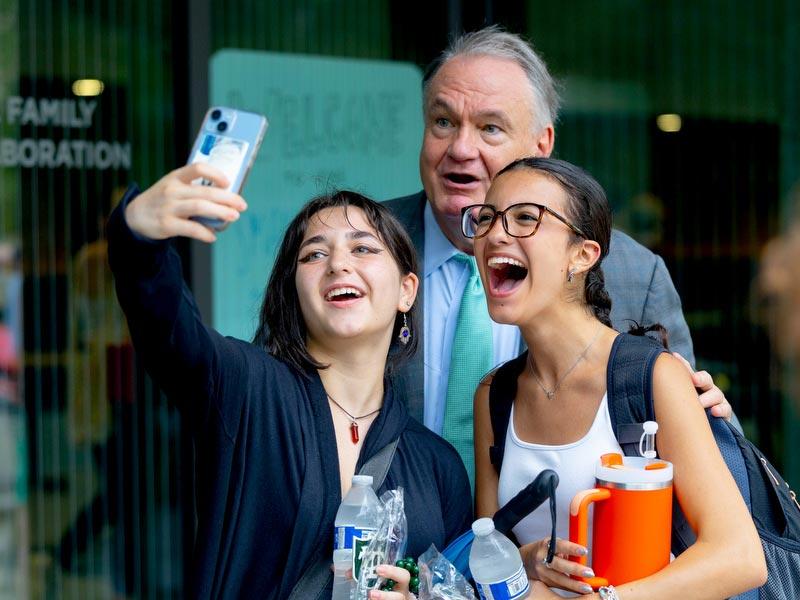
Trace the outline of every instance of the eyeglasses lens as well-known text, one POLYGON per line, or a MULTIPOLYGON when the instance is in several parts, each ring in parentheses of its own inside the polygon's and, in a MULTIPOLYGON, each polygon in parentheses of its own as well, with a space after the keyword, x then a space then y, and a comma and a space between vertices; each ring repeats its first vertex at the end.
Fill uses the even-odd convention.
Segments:
POLYGON ((518 237, 526 237, 531 235, 535 230, 540 217, 540 210, 537 206, 525 204, 519 204, 511 207, 506 214, 507 230, 510 235, 518 237))
POLYGON ((468 237, 480 237, 486 234, 491 227, 496 213, 492 207, 488 206, 483 206, 479 207, 473 207, 464 214, 462 220, 462 232, 468 237))
MULTIPOLYGON (((540 218, 540 208, 531 204, 519 204, 511 206, 505 213, 504 227, 509 235, 517 237, 526 237, 532 235, 540 218)), ((467 237, 480 237, 487 234, 494 222, 497 213, 493 207, 487 205, 472 208, 463 215, 462 230, 467 237)))

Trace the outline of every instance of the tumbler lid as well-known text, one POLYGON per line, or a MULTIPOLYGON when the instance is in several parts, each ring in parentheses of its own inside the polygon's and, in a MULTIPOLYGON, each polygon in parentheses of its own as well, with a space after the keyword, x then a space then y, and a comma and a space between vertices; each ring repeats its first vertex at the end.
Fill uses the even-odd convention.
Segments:
POLYGON ((602 456, 595 472, 598 487, 607 487, 644 490, 651 489, 659 489, 671 485, 673 478, 673 466, 670 462, 659 459, 652 459, 641 457, 623 456, 618 453, 610 453, 602 456))

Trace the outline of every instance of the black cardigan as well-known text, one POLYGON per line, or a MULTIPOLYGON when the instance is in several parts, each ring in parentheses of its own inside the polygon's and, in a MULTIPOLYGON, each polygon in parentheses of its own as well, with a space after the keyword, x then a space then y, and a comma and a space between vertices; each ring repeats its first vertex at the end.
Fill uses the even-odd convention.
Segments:
MULTIPOLYGON (((109 259, 116 283, 117 295, 127 317, 134 344, 149 373, 179 407, 195 441, 198 524, 188 594, 196 598, 250 597, 286 599, 319 546, 332 555, 333 522, 341 497, 337 450, 331 412, 317 371, 300 372, 252 344, 224 336, 203 325, 191 293, 183 280, 181 262, 170 241, 156 242, 143 239, 128 229, 123 212, 139 191, 132 187, 111 217, 108 225, 109 259)), ((472 501, 466 471, 453 447, 408 416, 405 406, 393 397, 387 383, 383 407, 366 436, 356 470, 387 443, 400 436, 397 452, 380 492, 403 486, 409 531, 407 555, 418 556, 433 542, 440 549, 470 526, 472 501)))

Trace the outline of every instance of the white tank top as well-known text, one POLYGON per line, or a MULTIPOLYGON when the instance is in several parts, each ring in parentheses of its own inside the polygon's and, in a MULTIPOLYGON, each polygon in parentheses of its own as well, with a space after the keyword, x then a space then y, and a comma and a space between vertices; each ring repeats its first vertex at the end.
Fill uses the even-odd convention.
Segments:
MULTIPOLYGON (((559 475, 559 484, 556 491, 557 519, 557 537, 568 540, 569 532, 569 505, 574 495, 580 491, 593 488, 595 484, 595 468, 601 455, 612 452, 623 453, 613 431, 607 404, 607 395, 604 395, 590 429, 582 439, 566 445, 547 445, 528 443, 519 439, 514 430, 514 413, 513 404, 507 430, 504 456, 498 486, 498 502, 501 507, 527 485, 544 469, 553 469, 559 475)), ((519 542, 525 544, 551 536, 551 524, 549 502, 545 502, 521 521, 513 530, 519 542)))

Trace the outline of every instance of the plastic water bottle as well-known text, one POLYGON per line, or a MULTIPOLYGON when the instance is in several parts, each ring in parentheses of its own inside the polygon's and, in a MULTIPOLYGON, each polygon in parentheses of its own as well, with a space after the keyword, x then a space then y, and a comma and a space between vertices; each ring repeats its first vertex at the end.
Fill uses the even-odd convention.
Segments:
POLYGON ((352 478, 352 487, 343 500, 336 514, 335 523, 333 564, 334 562, 334 574, 332 600, 350 600, 355 584, 356 567, 360 564, 360 551, 366 547, 373 536, 380 522, 382 505, 372 488, 373 477, 369 476, 357 475, 352 478))
POLYGON ((501 533, 496 531, 491 518, 480 518, 473 523, 472 528, 475 538, 472 544, 469 557, 469 566, 482 600, 520 600, 529 596, 530 586, 518 548, 506 537, 501 533))

